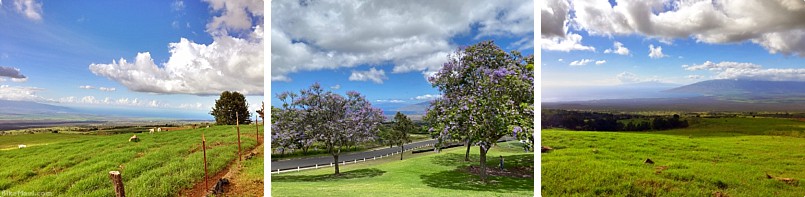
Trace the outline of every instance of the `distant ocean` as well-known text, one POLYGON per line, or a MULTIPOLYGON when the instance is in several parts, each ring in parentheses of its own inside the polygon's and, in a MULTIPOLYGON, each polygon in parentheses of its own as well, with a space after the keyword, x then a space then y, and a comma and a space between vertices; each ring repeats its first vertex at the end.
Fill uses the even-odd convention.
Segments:
POLYGON ((133 108, 111 107, 102 108, 77 105, 64 105, 73 109, 78 113, 94 115, 121 117, 155 119, 186 120, 214 120, 214 118, 208 111, 194 110, 170 109, 148 108, 133 108))

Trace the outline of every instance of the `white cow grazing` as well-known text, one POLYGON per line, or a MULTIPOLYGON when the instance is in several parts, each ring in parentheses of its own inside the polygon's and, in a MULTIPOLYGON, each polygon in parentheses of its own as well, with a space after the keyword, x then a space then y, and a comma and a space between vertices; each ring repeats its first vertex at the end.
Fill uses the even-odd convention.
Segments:
POLYGON ((157 128, 157 132, 161 132, 161 127, 159 128, 157 128))
POLYGON ((150 130, 149 128, 149 133, 152 134, 154 133, 154 129, 152 127, 150 130))
POLYGON ((209 125, 207 125, 206 128, 209 128, 209 125))
POLYGON ((27 146, 23 144, 22 144, 18 145, 19 150, 20 149, 28 147, 27 146))

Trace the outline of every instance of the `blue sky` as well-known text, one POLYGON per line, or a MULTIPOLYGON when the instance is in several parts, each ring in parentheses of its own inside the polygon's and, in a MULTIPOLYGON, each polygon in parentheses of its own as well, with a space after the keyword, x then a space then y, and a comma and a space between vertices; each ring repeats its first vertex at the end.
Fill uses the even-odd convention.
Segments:
POLYGON ((373 104, 390 110, 400 106, 425 102, 438 96, 439 92, 426 81, 426 77, 439 69, 447 59, 447 55, 461 46, 471 45, 484 40, 492 40, 506 51, 517 50, 526 55, 533 54, 533 1, 441 1, 427 4, 413 1, 393 2, 367 1, 312 2, 303 6, 296 2, 276 2, 272 3, 272 34, 271 85, 272 105, 277 106, 282 103, 274 96, 279 92, 288 91, 297 92, 317 82, 327 89, 341 94, 353 89, 366 96, 373 104))
POLYGON ((33 101, 51 104, 104 109, 124 108, 148 110, 153 109, 166 109, 184 113, 179 118, 211 118, 207 113, 220 92, 226 90, 238 91, 248 94, 247 100, 256 108, 263 99, 263 53, 262 48, 263 6, 261 1, 241 1, 233 3, 215 0, 201 1, 65 1, 3 0, 0 4, 0 68, 9 72, 0 74, 0 99, 33 101), (215 54, 231 57, 242 57, 239 61, 230 61, 215 54))
POLYGON ((805 20, 805 4, 801 1, 674 1, 670 0, 654 1, 583 1, 545 0, 541 8, 542 20, 541 44, 542 54, 542 83, 543 91, 560 88, 571 88, 597 86, 615 86, 623 84, 646 82, 657 82, 684 85, 706 80, 725 79, 792 81, 805 81, 805 20), (626 49, 616 54, 616 42, 626 49), (654 48, 654 57, 650 55, 654 48))

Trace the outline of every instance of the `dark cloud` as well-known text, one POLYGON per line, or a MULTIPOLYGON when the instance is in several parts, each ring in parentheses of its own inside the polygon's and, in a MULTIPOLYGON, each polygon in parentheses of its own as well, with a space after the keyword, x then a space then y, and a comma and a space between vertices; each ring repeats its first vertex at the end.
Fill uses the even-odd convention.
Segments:
POLYGON ((26 76, 22 75, 19 69, 11 67, 0 66, 0 77, 6 77, 14 79, 23 79, 27 78, 26 76))

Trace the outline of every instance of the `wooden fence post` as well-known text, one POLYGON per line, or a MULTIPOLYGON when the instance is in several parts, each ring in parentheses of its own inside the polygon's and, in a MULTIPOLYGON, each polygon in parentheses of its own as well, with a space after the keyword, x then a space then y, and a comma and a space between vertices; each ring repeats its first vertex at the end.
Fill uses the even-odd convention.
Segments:
POLYGON ((258 121, 259 116, 257 114, 255 117, 256 133, 255 132, 256 136, 256 141, 259 145, 259 119, 258 121))
POLYGON ((118 197, 125 197, 125 193, 124 186, 123 184, 121 175, 119 171, 110 171, 109 174, 109 176, 113 183, 113 185, 115 192, 115 196, 118 197))
POLYGON ((206 142, 203 132, 202 134, 202 144, 203 154, 204 172, 204 176, 205 186, 204 188, 205 190, 209 188, 208 185, 208 173, 206 157, 206 142))
MULTIPOLYGON (((239 128, 239 115, 237 111, 236 113, 236 125, 238 144, 238 156, 239 162, 241 162, 241 144, 239 128)), ((240 163, 238 164, 240 165, 240 163)))

